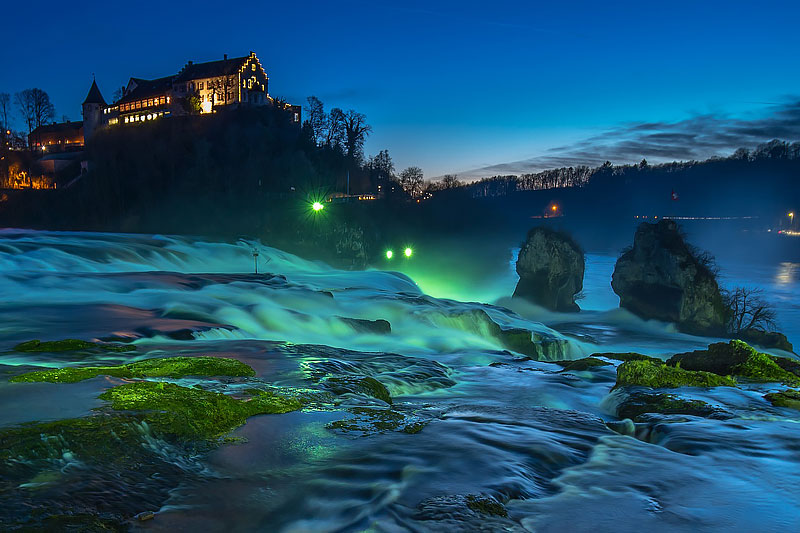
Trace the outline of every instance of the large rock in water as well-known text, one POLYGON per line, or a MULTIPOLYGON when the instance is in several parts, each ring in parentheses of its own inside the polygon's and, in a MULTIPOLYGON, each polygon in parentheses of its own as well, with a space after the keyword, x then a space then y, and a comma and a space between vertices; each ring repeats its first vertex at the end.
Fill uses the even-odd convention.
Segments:
POLYGON ((576 242, 566 235, 544 227, 537 227, 530 230, 521 248, 516 265, 516 270, 520 278, 512 297, 520 297, 551 310, 560 311, 580 311, 579 307, 575 302, 575 296, 582 290, 585 265, 583 252, 576 242))
POLYGON ((642 223, 636 231, 633 247, 622 255, 617 261, 612 278, 612 288, 620 298, 620 306, 643 318, 676 323, 681 331, 694 334, 711 335, 724 335, 725 310, 722 295, 714 274, 685 241, 676 223, 671 220, 662 220, 655 224, 642 223))

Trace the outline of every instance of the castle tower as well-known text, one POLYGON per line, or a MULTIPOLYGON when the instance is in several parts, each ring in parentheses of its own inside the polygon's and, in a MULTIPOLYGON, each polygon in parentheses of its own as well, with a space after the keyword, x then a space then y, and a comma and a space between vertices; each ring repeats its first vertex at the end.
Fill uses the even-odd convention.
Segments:
POLYGON ((102 116, 106 103, 97 85, 95 79, 93 82, 85 100, 82 105, 84 139, 84 143, 88 144, 97 129, 104 124, 102 116))

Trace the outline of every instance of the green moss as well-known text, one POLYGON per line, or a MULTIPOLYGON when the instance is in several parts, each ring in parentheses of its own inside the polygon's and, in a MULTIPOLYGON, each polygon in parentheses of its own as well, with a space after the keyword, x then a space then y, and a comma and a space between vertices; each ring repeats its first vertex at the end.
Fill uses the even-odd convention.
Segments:
POLYGON ((619 366, 617 370, 617 381, 615 387, 632 385, 656 388, 674 388, 684 386, 706 387, 725 386, 736 386, 736 381, 728 376, 720 376, 709 372, 684 370, 680 368, 655 363, 648 361, 628 361, 619 366))
POLYGON ((362 394, 381 400, 391 405, 393 401, 388 390, 381 382, 374 378, 370 377, 344 376, 326 378, 322 383, 325 388, 337 395, 349 393, 362 394))
POLYGON ((800 384, 800 379, 792 373, 785 370, 776 362, 774 357, 756 350, 743 341, 733 340, 728 343, 717 343, 709 345, 708 349, 685 353, 677 354, 669 359, 667 363, 674 366, 678 366, 690 370, 700 370, 715 373, 721 375, 737 375, 754 381, 767 382, 783 382, 793 384, 800 384))
POLYGON ((90 460, 110 465, 122 461, 128 461, 143 453, 140 444, 143 435, 141 425, 142 417, 119 416, 105 413, 92 416, 48 422, 24 424, 18 427, 3 429, 0 433, 0 461, 6 466, 18 460, 25 462, 40 460, 62 460, 67 456, 83 461, 90 460))
POLYGON ((800 410, 800 391, 796 390, 788 389, 784 391, 776 393, 772 393, 765 395, 765 398, 777 407, 785 407, 800 410))
POLYGON ((630 394, 619 406, 617 410, 617 416, 621 418, 628 418, 635 421, 640 415, 647 413, 672 414, 682 414, 705 417, 721 412, 705 402, 698 400, 691 400, 678 397, 674 395, 661 393, 657 394, 641 392, 630 394))
POLYGON ((113 409, 121 411, 144 411, 144 420, 160 433, 190 440, 207 439, 219 436, 243 424, 248 417, 260 414, 281 414, 301 408, 299 401, 264 391, 248 400, 238 400, 227 395, 194 388, 183 387, 171 383, 143 381, 119 386, 102 393, 99 398, 110 401, 113 409))
POLYGON ((611 366, 611 363, 592 357, 588 357, 576 360, 553 361, 551 362, 563 367, 563 371, 581 371, 590 370, 597 367, 607 366, 611 366))
POLYGON ((628 352, 626 353, 596 353, 591 355, 591 357, 602 357, 608 359, 616 360, 624 362, 642 360, 661 364, 663 361, 658 358, 637 353, 628 352))
POLYGON ((108 351, 122 352, 136 350, 134 346, 90 342, 77 339, 66 339, 55 341, 47 341, 33 340, 21 343, 14 347, 13 351, 22 352, 51 352, 82 351, 96 349, 108 351))
POLYGON ((34 382, 73 383, 101 375, 106 375, 121 378, 135 378, 158 377, 180 378, 187 376, 253 376, 255 373, 251 367, 235 359, 203 356, 204 357, 178 357, 150 359, 124 365, 100 367, 72 367, 32 372, 13 377, 10 382, 34 382))
POLYGON ((476 512, 487 515, 506 517, 508 516, 507 509, 500 503, 491 497, 477 496, 471 494, 467 496, 467 507, 476 512))
POLYGON ((362 435, 367 435, 389 431, 400 431, 411 434, 415 434, 419 432, 427 425, 427 421, 415 420, 410 421, 406 415, 392 409, 383 409, 367 407, 356 407, 348 410, 355 417, 347 419, 335 421, 326 425, 327 429, 358 433, 362 435))

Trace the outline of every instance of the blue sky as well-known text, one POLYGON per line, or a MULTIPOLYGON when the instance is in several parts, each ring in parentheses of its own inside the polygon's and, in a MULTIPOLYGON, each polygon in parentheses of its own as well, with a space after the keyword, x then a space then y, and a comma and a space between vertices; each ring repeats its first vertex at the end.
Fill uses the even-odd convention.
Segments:
MULTIPOLYGON (((691 129, 699 117, 712 118, 704 126, 769 118, 797 101, 800 94, 800 37, 800 2, 642 2, 386 2, 374 1, 226 3, 197 1, 190 3, 18 3, 4 8, 4 46, 0 47, 0 91, 12 93, 33 85, 50 92, 58 114, 80 119, 80 105, 94 73, 106 99, 131 76, 156 77, 176 72, 187 60, 202 61, 257 52, 270 77, 270 93, 299 103, 313 93, 331 107, 354 108, 366 114, 375 131, 365 149, 369 155, 387 147, 399 168, 419 164, 429 177, 517 161, 516 170, 532 169, 555 162, 559 153, 586 154, 586 141, 627 130, 643 122, 691 129)), ((635 150, 611 151, 612 162, 640 158, 635 150)), ((654 156, 647 145, 641 145, 641 157, 670 159, 669 149, 654 156)), ((738 140, 731 137, 730 147, 716 143, 707 152, 730 152, 738 140)), ((758 135, 741 138, 741 144, 757 142, 758 135)))

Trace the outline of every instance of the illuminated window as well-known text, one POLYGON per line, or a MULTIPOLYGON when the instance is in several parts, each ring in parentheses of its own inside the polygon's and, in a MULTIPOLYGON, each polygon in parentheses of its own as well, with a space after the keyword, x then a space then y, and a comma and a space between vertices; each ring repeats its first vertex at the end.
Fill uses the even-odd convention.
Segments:
POLYGON ((204 82, 199 82, 198 89, 201 90, 204 88, 204 82))
POLYGON ((253 63, 251 63, 251 70, 254 71, 256 70, 256 65, 253 61, 253 63))

